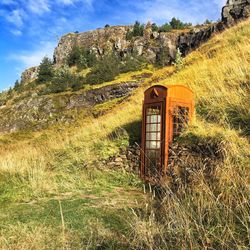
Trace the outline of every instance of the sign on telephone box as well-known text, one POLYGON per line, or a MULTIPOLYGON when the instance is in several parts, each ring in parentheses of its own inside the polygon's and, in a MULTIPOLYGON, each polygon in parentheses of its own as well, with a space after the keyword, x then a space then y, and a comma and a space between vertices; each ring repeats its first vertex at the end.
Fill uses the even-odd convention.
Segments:
POLYGON ((141 170, 140 175, 143 180, 151 182, 158 182, 167 173, 169 144, 177 137, 181 134, 186 125, 191 121, 194 113, 194 93, 188 88, 181 85, 173 85, 167 86, 155 85, 146 90, 144 94, 143 108, 142 131, 141 163, 141 170))

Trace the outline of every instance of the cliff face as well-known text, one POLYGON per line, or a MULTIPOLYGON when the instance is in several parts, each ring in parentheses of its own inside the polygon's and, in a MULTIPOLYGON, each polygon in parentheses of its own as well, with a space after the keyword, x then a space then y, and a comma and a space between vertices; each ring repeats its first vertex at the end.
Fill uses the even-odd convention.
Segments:
POLYGON ((76 34, 71 33, 66 35, 62 37, 54 53, 54 61, 56 65, 63 65, 65 62, 70 52, 75 45, 84 47, 91 50, 93 52, 98 56, 102 55, 110 51, 113 51, 123 57, 132 52, 136 50, 139 55, 143 55, 148 61, 153 63, 157 55, 162 47, 167 47, 170 52, 170 56, 169 60, 174 57, 178 39, 178 34, 172 33, 164 33, 152 32, 150 24, 148 24, 144 31, 143 37, 135 37, 130 40, 127 40, 126 37, 127 32, 132 30, 132 26, 117 26, 76 34))

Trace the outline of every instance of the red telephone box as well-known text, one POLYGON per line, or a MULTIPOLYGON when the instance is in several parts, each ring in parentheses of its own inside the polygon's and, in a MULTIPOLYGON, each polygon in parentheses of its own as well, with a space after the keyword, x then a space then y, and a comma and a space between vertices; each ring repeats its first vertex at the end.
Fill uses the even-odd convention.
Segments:
POLYGON ((151 87, 144 92, 142 128, 141 166, 141 178, 146 181, 153 182, 159 182, 162 177, 166 174, 168 162, 168 155, 169 145, 183 130, 189 121, 192 119, 194 111, 194 94, 190 89, 184 86, 178 85, 162 86, 156 85, 151 87))

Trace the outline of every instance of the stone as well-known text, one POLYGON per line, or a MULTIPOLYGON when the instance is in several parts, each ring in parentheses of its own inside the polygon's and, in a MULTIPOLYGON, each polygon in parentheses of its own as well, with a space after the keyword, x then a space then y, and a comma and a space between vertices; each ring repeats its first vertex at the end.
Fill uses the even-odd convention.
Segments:
POLYGON ((25 70, 21 75, 21 82, 24 83, 28 83, 36 79, 38 75, 38 73, 39 67, 35 66, 25 70))
POLYGON ((242 19, 248 18, 250 15, 250 0, 228 0, 226 6, 223 7, 222 12, 222 20, 225 24, 229 26, 233 24, 239 20, 242 19))

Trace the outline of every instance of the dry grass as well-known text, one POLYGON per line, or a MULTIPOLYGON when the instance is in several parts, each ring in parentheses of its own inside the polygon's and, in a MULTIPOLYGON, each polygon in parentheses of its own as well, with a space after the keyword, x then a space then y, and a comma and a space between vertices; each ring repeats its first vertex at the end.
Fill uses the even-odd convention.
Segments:
MULTIPOLYGON (((207 181, 202 171, 196 172, 193 178, 196 182, 189 188, 181 190, 177 193, 173 193, 171 189, 167 189, 164 200, 154 200, 148 204, 141 210, 128 219, 132 231, 127 234, 128 240, 121 238, 129 248, 143 249, 246 249, 250 245, 249 216, 249 164, 249 130, 250 112, 249 108, 250 60, 250 19, 216 36, 198 50, 192 53, 185 59, 184 68, 177 73, 174 67, 167 67, 163 69, 152 69, 154 75, 144 83, 127 101, 117 105, 108 113, 96 119, 79 120, 76 124, 66 127, 53 127, 45 131, 23 134, 0 136, 0 180, 4 190, 5 197, 8 201, 17 202, 24 200, 37 199, 70 190, 76 193, 82 190, 79 186, 86 182, 86 187, 91 188, 93 182, 89 181, 90 176, 82 170, 86 165, 94 167, 97 161, 119 152, 119 148, 128 146, 129 137, 112 139, 108 136, 118 127, 132 127, 141 120, 141 102, 145 88, 153 84, 184 84, 193 89, 196 95, 196 121, 183 136, 190 144, 199 142, 218 143, 224 147, 226 157, 219 164, 216 169, 215 179, 207 181)), ((49 241, 43 241, 49 235, 42 230, 27 230, 22 235, 21 227, 10 226, 1 231, 0 243, 6 248, 18 249, 31 248, 35 245, 42 249, 49 241), (10 233, 14 238, 6 237, 10 233), (14 237, 12 230, 17 230, 14 237)), ((102 242, 107 238, 108 242, 112 241, 113 233, 109 231, 100 232, 100 238, 102 242)), ((91 235, 89 244, 94 246, 99 244, 99 240, 91 235)), ((53 236, 56 243, 51 248, 55 248, 57 242, 60 247, 59 236, 53 236)), ((125 75, 126 80, 132 75, 125 75)), ((105 177, 98 175, 97 179, 105 177)))

